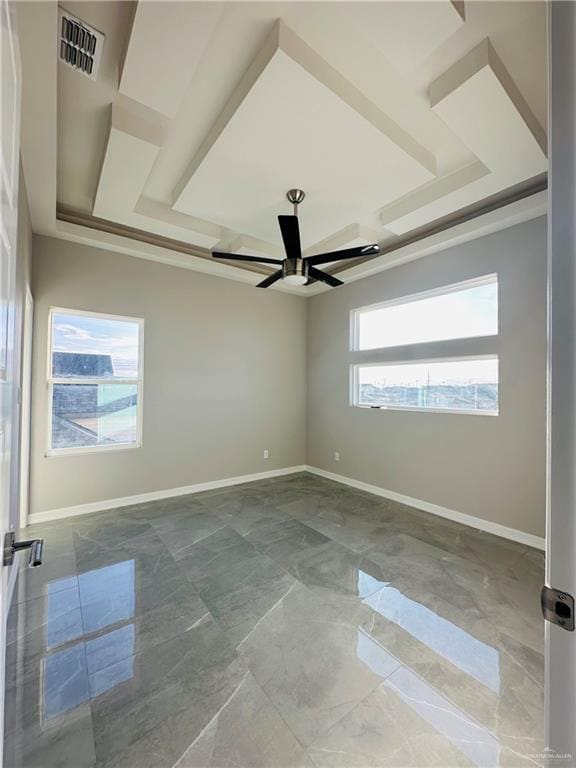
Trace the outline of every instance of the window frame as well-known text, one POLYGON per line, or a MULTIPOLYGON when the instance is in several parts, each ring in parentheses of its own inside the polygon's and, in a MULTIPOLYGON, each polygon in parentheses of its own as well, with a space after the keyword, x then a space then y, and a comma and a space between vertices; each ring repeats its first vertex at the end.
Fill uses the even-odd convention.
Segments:
POLYGON ((111 314, 93 311, 50 306, 48 314, 47 345, 47 409, 48 419, 45 457, 52 457, 143 448, 143 391, 144 357, 144 318, 111 314), (137 393, 136 441, 128 443, 108 444, 89 446, 74 446, 63 448, 53 448, 52 443, 53 409, 53 390, 55 384, 80 384, 97 385, 101 384, 116 385, 136 385, 137 393), (53 318, 55 314, 61 314, 127 322, 138 324, 138 374, 136 378, 114 379, 99 377, 53 377, 52 372, 53 318))
POLYGON ((358 372, 360 368, 410 365, 459 362, 468 362, 480 360, 496 360, 498 364, 498 380, 500 376, 500 360, 497 354, 459 355, 461 356, 388 361, 378 361, 356 362, 350 364, 350 406, 368 410, 399 411, 450 414, 456 414, 480 416, 498 416, 500 408, 500 389, 498 385, 498 405, 497 410, 483 410, 410 406, 394 405, 377 405, 363 404, 359 402, 359 379, 358 372))
POLYGON ((365 353, 375 353, 380 351, 410 347, 422 344, 440 344, 453 341, 465 341, 466 339, 495 338, 499 336, 500 317, 499 304, 500 288, 498 278, 498 273, 494 272, 454 283, 390 299, 359 307, 353 308, 350 313, 350 352, 365 353), (496 283, 498 290, 497 317, 497 330, 495 334, 459 337, 422 341, 416 341, 382 347, 372 347, 365 349, 360 349, 360 317, 363 313, 400 305, 403 305, 430 298, 446 295, 470 288, 479 287, 496 283))

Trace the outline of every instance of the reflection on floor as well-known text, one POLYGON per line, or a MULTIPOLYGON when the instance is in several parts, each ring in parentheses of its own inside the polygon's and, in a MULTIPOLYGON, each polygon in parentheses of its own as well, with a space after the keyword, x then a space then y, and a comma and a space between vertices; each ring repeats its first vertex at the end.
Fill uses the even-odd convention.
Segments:
POLYGON ((537 598, 544 577, 542 553, 316 477, 297 475, 57 522, 33 530, 46 538, 45 563, 40 569, 22 569, 9 622, 7 680, 5 765, 9 768, 170 768, 306 766, 343 768, 377 766, 507 766, 540 764, 543 745, 543 627, 537 598))

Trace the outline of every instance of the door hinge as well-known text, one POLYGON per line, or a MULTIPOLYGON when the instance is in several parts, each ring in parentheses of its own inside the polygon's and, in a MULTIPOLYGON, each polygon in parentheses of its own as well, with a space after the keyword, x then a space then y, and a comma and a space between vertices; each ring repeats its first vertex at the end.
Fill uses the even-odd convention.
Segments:
POLYGON ((544 586, 541 593, 541 606, 544 619, 569 631, 574 631, 575 626, 574 615, 574 597, 568 593, 563 591, 544 586))

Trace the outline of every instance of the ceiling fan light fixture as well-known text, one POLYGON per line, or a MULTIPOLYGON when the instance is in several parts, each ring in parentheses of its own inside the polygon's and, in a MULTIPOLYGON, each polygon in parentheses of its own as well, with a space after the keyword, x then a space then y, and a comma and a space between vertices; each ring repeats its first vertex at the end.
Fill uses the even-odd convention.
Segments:
POLYGON ((294 286, 302 286, 306 284, 308 279, 304 275, 294 274, 286 275, 282 280, 289 285, 294 286))

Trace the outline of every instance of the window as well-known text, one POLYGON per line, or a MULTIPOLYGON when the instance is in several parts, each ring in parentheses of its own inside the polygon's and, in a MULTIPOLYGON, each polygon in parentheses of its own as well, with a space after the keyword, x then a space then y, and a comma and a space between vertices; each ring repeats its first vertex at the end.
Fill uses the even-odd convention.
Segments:
POLYGON ((353 369, 354 377, 354 404, 358 406, 418 410, 455 411, 471 413, 498 414, 498 361, 496 357, 487 357, 399 363, 355 365, 353 369))
POLYGON ((378 304, 352 310, 351 315, 351 405, 367 408, 421 410, 467 414, 499 415, 499 363, 497 354, 498 328, 498 275, 492 274, 464 282, 378 304))
POLYGON ((54 454, 141 446, 143 320, 62 309, 51 309, 49 323, 48 395, 49 399, 49 453, 54 454))
POLYGON ((353 314, 353 338, 352 349, 357 350, 367 350, 455 339, 498 335, 498 287, 496 274, 478 279, 409 297, 355 310, 353 314))

